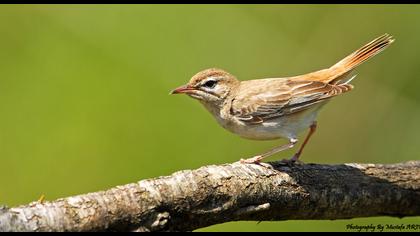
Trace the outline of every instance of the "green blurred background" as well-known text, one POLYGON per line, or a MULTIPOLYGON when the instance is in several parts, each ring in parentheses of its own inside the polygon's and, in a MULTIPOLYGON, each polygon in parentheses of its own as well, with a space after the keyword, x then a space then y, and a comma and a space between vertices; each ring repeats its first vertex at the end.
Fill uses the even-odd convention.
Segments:
MULTIPOLYGON (((185 96, 168 96, 170 90, 188 81, 196 72, 209 67, 223 68, 243 80, 297 75, 328 67, 372 39, 384 33, 395 35, 396 42, 380 55, 359 67, 354 90, 333 100, 324 108, 319 117, 319 129, 307 147, 302 158, 304 162, 327 163, 361 162, 366 163, 393 163, 419 159, 420 107, 420 65, 420 5, 147 5, 1 5, 0 13, 0 203, 12 206, 32 202, 44 194, 47 200, 101 190, 147 178, 167 175, 179 170, 197 168, 204 165, 234 162, 241 158, 251 156, 286 141, 255 141, 243 139, 222 129, 198 102, 185 96)), ((419 223, 420 217, 402 218, 376 217, 351 220, 263 222, 234 222, 204 228, 198 231, 346 231, 346 224, 396 224, 419 223)), ((292 156, 294 149, 272 157, 268 161, 292 156)))

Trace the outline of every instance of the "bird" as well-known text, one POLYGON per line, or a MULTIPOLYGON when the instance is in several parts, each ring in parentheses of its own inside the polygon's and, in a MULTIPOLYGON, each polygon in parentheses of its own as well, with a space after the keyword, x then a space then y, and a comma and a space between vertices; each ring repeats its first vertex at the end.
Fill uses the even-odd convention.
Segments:
POLYGON ((296 162, 301 162, 299 158, 312 135, 316 132, 317 124, 317 117, 320 111, 332 98, 350 91, 355 87, 350 83, 356 76, 353 72, 355 68, 387 48, 395 39, 387 33, 376 38, 328 68, 297 76, 245 80, 241 81, 225 70, 217 68, 211 68, 203 70, 195 74, 186 85, 181 86, 171 91, 170 94, 185 94, 194 99, 198 100, 212 115, 223 128, 243 138, 254 140, 264 140, 287 139, 287 143, 276 147, 261 154, 245 159, 240 159, 240 163, 260 164, 263 159, 293 147, 298 143, 298 135, 303 131, 308 130, 306 137, 295 154, 289 159, 282 159, 283 163, 292 164, 296 162))

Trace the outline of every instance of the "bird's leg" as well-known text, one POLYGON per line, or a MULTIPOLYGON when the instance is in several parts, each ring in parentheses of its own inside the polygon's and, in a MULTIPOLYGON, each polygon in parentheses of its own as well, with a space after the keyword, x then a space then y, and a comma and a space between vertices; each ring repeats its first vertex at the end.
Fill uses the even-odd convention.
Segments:
POLYGON ((317 125, 317 123, 315 120, 310 127, 309 131, 304 141, 297 152, 295 154, 290 160, 283 160, 283 162, 290 163, 290 162, 293 163, 300 160, 298 160, 300 156, 301 155, 304 148, 308 142, 311 136, 315 133, 317 125))
POLYGON ((293 138, 288 141, 290 142, 286 144, 281 146, 276 147, 269 151, 251 158, 247 159, 241 159, 240 161, 241 163, 256 164, 261 164, 260 162, 265 158, 275 154, 282 151, 292 148, 297 142, 298 140, 293 138))

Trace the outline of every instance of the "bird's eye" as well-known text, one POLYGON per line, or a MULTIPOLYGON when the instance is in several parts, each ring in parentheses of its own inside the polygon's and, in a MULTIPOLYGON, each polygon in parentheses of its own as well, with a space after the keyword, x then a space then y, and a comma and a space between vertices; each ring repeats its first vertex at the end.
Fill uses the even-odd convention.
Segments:
POLYGON ((216 86, 217 82, 216 80, 210 80, 206 81, 203 85, 203 87, 210 88, 214 88, 216 86))

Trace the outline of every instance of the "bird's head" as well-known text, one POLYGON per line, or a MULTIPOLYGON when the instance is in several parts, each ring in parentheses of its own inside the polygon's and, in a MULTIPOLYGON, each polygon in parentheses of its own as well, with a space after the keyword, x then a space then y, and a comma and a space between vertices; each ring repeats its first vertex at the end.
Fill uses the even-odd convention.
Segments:
POLYGON ((203 102, 217 104, 221 104, 228 96, 240 83, 234 76, 223 70, 214 68, 201 71, 193 76, 189 82, 185 85, 179 87, 170 92, 173 94, 186 94, 193 98, 197 99, 203 102))

